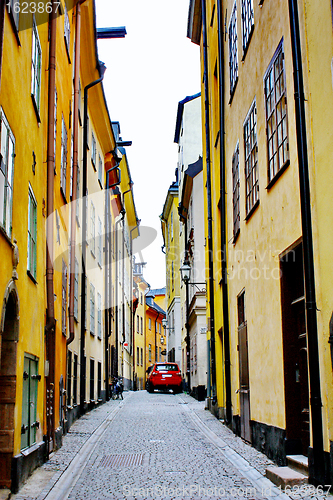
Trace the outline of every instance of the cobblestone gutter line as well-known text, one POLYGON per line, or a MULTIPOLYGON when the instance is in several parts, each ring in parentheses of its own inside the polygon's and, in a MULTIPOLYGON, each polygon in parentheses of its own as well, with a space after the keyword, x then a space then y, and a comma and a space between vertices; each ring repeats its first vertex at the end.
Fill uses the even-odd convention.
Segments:
MULTIPOLYGON (((116 414, 123 402, 109 400, 110 401, 87 413, 74 422, 69 431, 64 437, 62 447, 51 455, 49 460, 33 473, 28 479, 26 484, 20 489, 19 493, 10 496, 10 500, 43 500, 47 498, 51 500, 49 494, 77 457, 83 456, 80 452, 86 443, 93 437, 97 436, 98 430, 108 424, 116 414), (36 483, 41 486, 36 488, 36 483)), ((124 402, 132 394, 124 392, 124 402)), ((59 495, 53 498, 57 500, 64 500, 64 496, 59 495)), ((75 463, 73 469, 79 466, 75 463)), ((64 480, 61 480, 62 485, 64 480)))
MULTIPOLYGON (((203 403, 198 402, 186 394, 182 394, 180 398, 192 410, 191 414, 196 416, 195 423, 201 422, 201 427, 203 432, 211 433, 208 437, 215 444, 222 449, 228 446, 229 450, 226 456, 231 458, 231 462, 235 464, 243 474, 247 477, 242 467, 248 468, 248 470, 252 469, 250 476, 254 479, 259 477, 258 472, 266 484, 273 485, 270 481, 264 477, 266 469, 269 465, 277 465, 265 455, 246 443, 239 437, 208 411, 204 409, 203 403)), ((283 497, 271 495, 274 500, 286 499, 299 500, 333 499, 333 496, 311 485, 303 485, 300 487, 289 488, 287 496, 285 493, 283 497)), ((275 487, 275 494, 281 493, 279 489, 275 487)))

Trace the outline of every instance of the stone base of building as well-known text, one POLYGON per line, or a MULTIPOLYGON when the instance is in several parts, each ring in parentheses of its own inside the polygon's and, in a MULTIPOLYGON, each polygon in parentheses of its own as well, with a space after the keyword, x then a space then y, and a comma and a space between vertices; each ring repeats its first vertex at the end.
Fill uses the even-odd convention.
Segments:
POLYGON ((80 409, 79 405, 77 405, 72 408, 68 409, 67 410, 67 427, 66 432, 68 432, 68 431, 73 424, 80 416, 80 409))
POLYGON ((203 385, 199 385, 197 386, 192 388, 191 392, 191 396, 198 400, 199 401, 204 401, 206 397, 206 392, 207 394, 206 387, 203 385))
MULTIPOLYGON (((324 481, 325 485, 329 485, 333 486, 333 442, 330 440, 330 452, 324 452, 324 463, 319 465, 322 467, 321 471, 324 476, 324 481)), ((314 461, 314 457, 313 448, 309 446, 308 451, 308 459, 309 479, 309 483, 310 483, 316 486, 320 485, 316 477, 317 475, 315 470, 314 461)))
POLYGON ((11 490, 13 493, 17 493, 19 489, 36 468, 41 466, 45 462, 46 452, 46 442, 42 442, 34 445, 28 449, 24 451, 13 457, 12 462, 12 479, 11 490))
POLYGON ((270 459, 280 466, 284 466, 287 465, 286 456, 286 450, 285 446, 286 442, 286 434, 285 430, 277 427, 254 421, 251 421, 251 434, 252 444, 254 448, 263 453, 270 459))

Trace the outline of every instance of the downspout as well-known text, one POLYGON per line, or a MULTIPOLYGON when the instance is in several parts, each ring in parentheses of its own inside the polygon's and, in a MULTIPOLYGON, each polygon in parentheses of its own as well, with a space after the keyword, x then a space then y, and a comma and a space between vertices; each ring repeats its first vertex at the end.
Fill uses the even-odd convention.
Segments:
POLYGON ((121 212, 121 218, 115 222, 115 235, 116 247, 115 264, 116 262, 115 269, 115 280, 116 284, 115 289, 115 348, 116 368, 116 372, 114 376, 118 377, 118 366, 119 362, 118 355, 118 347, 119 327, 118 322, 119 316, 118 293, 118 288, 119 284, 118 283, 119 279, 118 272, 119 266, 118 257, 119 259, 118 252, 118 232, 117 225, 124 220, 126 212, 124 207, 121 212))
POLYGON ((230 368, 231 364, 230 355, 230 332, 229 321, 228 298, 227 251, 226 207, 226 195, 225 142, 225 130, 224 91, 225 82, 224 73, 224 58, 223 35, 223 15, 221 2, 217 2, 218 38, 219 68, 219 92, 220 114, 220 189, 221 211, 221 242, 222 258, 221 267, 222 277, 221 281, 222 289, 223 325, 224 353, 224 369, 225 385, 226 405, 225 424, 231 424, 232 420, 231 380, 231 375, 230 368))
MULTIPOLYGON (((123 343, 125 340, 126 327, 125 322, 125 290, 124 286, 125 280, 125 223, 123 217, 122 232, 122 329, 123 339, 122 337, 123 343)), ((133 182, 130 179, 130 188, 122 193, 122 205, 124 206, 125 199, 125 195, 132 191, 133 182)), ((123 353, 122 378, 124 375, 124 352, 123 353)), ((130 374, 133 372, 130 368, 130 374)), ((124 346, 121 348, 124 350, 124 346)), ((131 315, 131 310, 130 313, 131 315)), ((131 322, 131 317, 130 320, 131 322)))
POLYGON ((76 6, 76 29, 75 52, 74 88, 74 104, 73 143, 73 179, 72 183, 73 187, 72 191, 71 214, 71 226, 70 245, 71 247, 69 297, 69 336, 67 340, 67 346, 74 341, 74 300, 75 266, 76 227, 76 211, 77 189, 76 190, 77 180, 78 152, 78 136, 79 126, 78 121, 79 99, 79 86, 80 64, 80 45, 81 23, 81 4, 86 0, 80 0, 76 6))
POLYGON ((103 81, 105 70, 106 70, 105 66, 100 65, 99 70, 101 77, 87 85, 84 89, 84 114, 83 137, 83 164, 82 187, 82 262, 81 295, 81 334, 80 357, 80 363, 81 367, 80 372, 80 411, 82 415, 84 412, 85 379, 86 369, 84 365, 85 341, 86 288, 86 230, 86 216, 87 218, 86 209, 87 183, 87 140, 88 132, 87 127, 88 123, 88 90, 103 81))
POLYGON ((317 311, 316 302, 313 245, 311 210, 310 190, 306 128, 304 87, 303 79, 300 32, 297 0, 289 0, 289 8, 292 50, 294 78, 294 88, 295 110, 300 190, 301 213, 303 244, 303 260, 306 306, 306 323, 308 350, 310 397, 313 450, 313 457, 309 456, 309 480, 312 484, 319 485, 329 484, 329 475, 325 468, 323 436, 322 409, 320 379, 320 372, 317 321, 317 311))
POLYGON ((203 47, 204 77, 205 103, 205 132, 206 154, 207 198, 208 237, 208 257, 210 312, 210 323, 209 328, 210 332, 211 366, 212 404, 215 405, 217 401, 216 389, 215 342, 215 321, 214 298, 214 276, 213 259, 212 214, 211 185, 211 169, 210 165, 211 161, 210 142, 209 92, 208 77, 207 25, 206 0, 201 0, 202 10, 202 25, 203 47))
POLYGON ((46 455, 49 456, 50 449, 49 448, 51 439, 55 443, 55 438, 54 434, 55 430, 54 395, 55 383, 55 331, 56 323, 54 315, 54 283, 53 278, 54 274, 53 265, 54 251, 53 247, 54 243, 53 236, 54 226, 53 222, 54 210, 54 169, 55 161, 54 138, 55 104, 56 57, 56 18, 54 6, 54 2, 52 0, 52 11, 50 15, 49 74, 48 97, 48 121, 47 166, 47 208, 46 231, 46 240, 47 244, 46 253, 46 282, 47 304, 45 333, 46 337, 46 359, 49 364, 49 372, 46 385, 46 399, 47 405, 46 409, 47 429, 47 446, 46 455))
MULTIPOLYGON (((136 310, 134 310, 133 305, 133 293, 131 293, 132 300, 131 301, 131 337, 132 335, 131 343, 133 347, 133 389, 134 391, 135 371, 135 314, 136 310)), ((133 292, 133 245, 132 232, 139 226, 140 220, 136 218, 137 225, 133 227, 130 231, 130 237, 131 259, 131 276, 130 281, 133 292)), ((140 291, 137 293, 140 294, 140 291)), ((139 286, 138 289, 139 291, 139 286)))
POLYGON ((112 153, 117 164, 109 170, 108 173, 114 170, 118 170, 118 181, 110 186, 108 185, 109 177, 106 178, 105 191, 105 216, 106 226, 105 249, 105 296, 106 301, 104 319, 105 317, 105 323, 104 327, 105 335, 105 391, 107 402, 110 398, 109 383, 109 375, 110 371, 109 360, 109 339, 111 335, 111 325, 112 321, 111 316, 112 281, 112 240, 111 242, 112 227, 110 205, 110 197, 111 189, 119 184, 120 184, 121 174, 119 166, 120 161, 114 150, 112 153))

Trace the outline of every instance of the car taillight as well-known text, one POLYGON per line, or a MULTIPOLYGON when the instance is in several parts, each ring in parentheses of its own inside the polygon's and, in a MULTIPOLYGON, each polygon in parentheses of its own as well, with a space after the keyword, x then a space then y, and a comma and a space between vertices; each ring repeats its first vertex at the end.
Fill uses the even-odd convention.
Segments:
POLYGON ((181 376, 181 372, 180 371, 176 373, 178 374, 176 375, 181 376))

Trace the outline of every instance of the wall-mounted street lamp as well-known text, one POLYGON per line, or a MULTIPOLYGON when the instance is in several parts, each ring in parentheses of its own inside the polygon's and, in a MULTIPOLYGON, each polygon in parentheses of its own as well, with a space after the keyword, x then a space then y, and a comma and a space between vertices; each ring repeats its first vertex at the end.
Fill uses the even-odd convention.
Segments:
POLYGON ((191 267, 186 257, 180 269, 181 279, 185 283, 186 287, 186 338, 187 364, 186 368, 187 378, 188 392, 190 393, 191 389, 190 370, 190 340, 189 317, 189 288, 188 290, 189 285, 194 286, 199 290, 197 291, 207 291, 205 290, 200 290, 198 285, 206 285, 206 283, 196 283, 190 282, 191 274, 191 267))
POLYGON ((171 327, 168 327, 168 321, 165 317, 162 321, 162 325, 164 329, 164 330, 168 330, 172 331, 175 329, 171 327))

